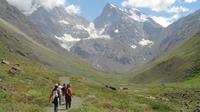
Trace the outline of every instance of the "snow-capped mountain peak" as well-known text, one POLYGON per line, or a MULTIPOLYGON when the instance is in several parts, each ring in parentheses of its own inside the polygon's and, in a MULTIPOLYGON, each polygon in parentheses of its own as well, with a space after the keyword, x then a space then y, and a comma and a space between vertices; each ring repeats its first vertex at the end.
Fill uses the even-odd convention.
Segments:
POLYGON ((103 70, 117 70, 118 67, 128 69, 136 64, 144 63, 144 58, 146 63, 154 57, 152 49, 157 45, 157 39, 152 37, 157 37, 158 33, 162 27, 156 23, 151 19, 137 9, 129 8, 121 8, 116 6, 112 4, 107 4, 99 17, 97 17, 94 21, 90 22, 81 17, 77 15, 72 15, 65 11, 65 7, 58 7, 51 11, 46 11, 41 8, 35 12, 30 16, 31 20, 40 27, 42 31, 47 33, 50 37, 54 38, 57 43, 63 48, 81 57, 89 62, 93 65, 100 67, 103 70))
POLYGON ((142 13, 137 9, 133 8, 122 8, 124 9, 120 8, 120 10, 127 14, 128 16, 136 21, 140 22, 144 22, 148 20, 149 17, 146 15, 142 13))
POLYGON ((112 8, 117 8, 117 6, 113 5, 115 4, 109 3, 108 2, 108 6, 112 8))
POLYGON ((148 18, 150 18, 150 17, 146 15, 139 10, 135 8, 128 8, 122 7, 118 7, 112 4, 109 3, 105 6, 104 11, 104 12, 108 14, 105 15, 109 16, 113 15, 114 11, 116 14, 120 14, 117 16, 126 16, 136 21, 141 22, 145 22, 149 20, 148 18))
POLYGON ((105 7, 113 8, 117 8, 117 6, 111 3, 107 3, 107 5, 105 7))

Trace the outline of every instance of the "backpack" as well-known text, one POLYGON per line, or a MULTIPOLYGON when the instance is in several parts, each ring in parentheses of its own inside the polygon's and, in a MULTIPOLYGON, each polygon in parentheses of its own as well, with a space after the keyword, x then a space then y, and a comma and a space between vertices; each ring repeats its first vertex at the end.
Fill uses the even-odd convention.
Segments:
POLYGON ((65 95, 66 95, 66 89, 67 89, 64 85, 62 89, 62 94, 65 95))
POLYGON ((67 88, 66 90, 66 94, 71 97, 72 95, 72 89, 71 88, 67 88))
POLYGON ((52 99, 53 97, 53 99, 59 96, 58 91, 59 90, 54 90, 53 93, 52 99))

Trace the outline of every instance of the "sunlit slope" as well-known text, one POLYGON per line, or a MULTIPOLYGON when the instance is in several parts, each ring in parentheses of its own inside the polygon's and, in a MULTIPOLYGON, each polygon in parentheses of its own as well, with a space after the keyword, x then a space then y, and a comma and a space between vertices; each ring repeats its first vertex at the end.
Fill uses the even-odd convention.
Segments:
POLYGON ((153 83, 160 82, 158 83, 167 82, 173 82, 180 81, 192 78, 193 77, 200 72, 200 34, 196 34, 196 35, 192 37, 189 41, 185 42, 181 47, 177 49, 172 52, 167 56, 165 56, 160 59, 152 66, 144 72, 138 75, 131 80, 132 81, 138 83, 153 83))
MULTIPOLYGON (((59 74, 51 71, 37 63, 31 60, 11 52, 9 50, 1 40, 0 42, 0 58, 7 59, 5 60, 9 62, 9 65, 0 63, 0 111, 3 112, 34 112, 38 111, 36 112, 42 111, 42 110, 48 103, 48 94, 53 85, 57 82, 59 74), (18 73, 14 74, 8 73, 15 64, 19 64, 22 71, 18 73)), ((4 38, 1 35, 0 39, 4 38)))

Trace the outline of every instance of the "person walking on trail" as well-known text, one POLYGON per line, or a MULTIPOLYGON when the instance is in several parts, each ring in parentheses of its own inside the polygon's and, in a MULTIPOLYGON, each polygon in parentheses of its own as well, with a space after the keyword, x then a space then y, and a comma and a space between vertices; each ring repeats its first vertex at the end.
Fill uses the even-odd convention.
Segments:
MULTIPOLYGON (((66 90, 67 88, 65 82, 62 87, 62 103, 65 99, 66 94, 66 90)), ((65 100, 65 102, 66 102, 66 101, 65 100)))
POLYGON ((58 107, 59 97, 59 93, 60 95, 58 88, 58 84, 56 84, 50 95, 49 100, 49 102, 51 102, 51 100, 54 105, 54 112, 58 112, 58 107))
POLYGON ((59 105, 63 104, 62 103, 62 86, 59 82, 58 85, 58 89, 60 94, 59 95, 59 105))
POLYGON ((71 108, 72 96, 72 89, 70 84, 67 84, 66 94, 65 98, 66 104, 66 109, 67 109, 71 108))

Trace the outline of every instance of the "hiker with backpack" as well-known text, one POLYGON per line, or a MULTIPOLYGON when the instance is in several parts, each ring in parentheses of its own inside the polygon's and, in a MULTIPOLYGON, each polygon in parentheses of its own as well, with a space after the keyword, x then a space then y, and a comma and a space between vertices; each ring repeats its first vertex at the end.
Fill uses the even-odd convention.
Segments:
POLYGON ((50 95, 49 100, 49 102, 51 102, 51 100, 54 105, 54 112, 58 112, 58 106, 60 93, 58 89, 58 84, 56 84, 50 95))
POLYGON ((66 90, 67 88, 65 82, 62 87, 62 103, 65 99, 66 94, 66 90))
POLYGON ((61 84, 59 82, 58 85, 58 89, 60 94, 59 95, 59 105, 63 104, 62 103, 62 88, 63 88, 61 84))
POLYGON ((72 96, 72 89, 70 84, 67 84, 66 93, 65 97, 66 105, 66 109, 67 109, 71 108, 72 96))

